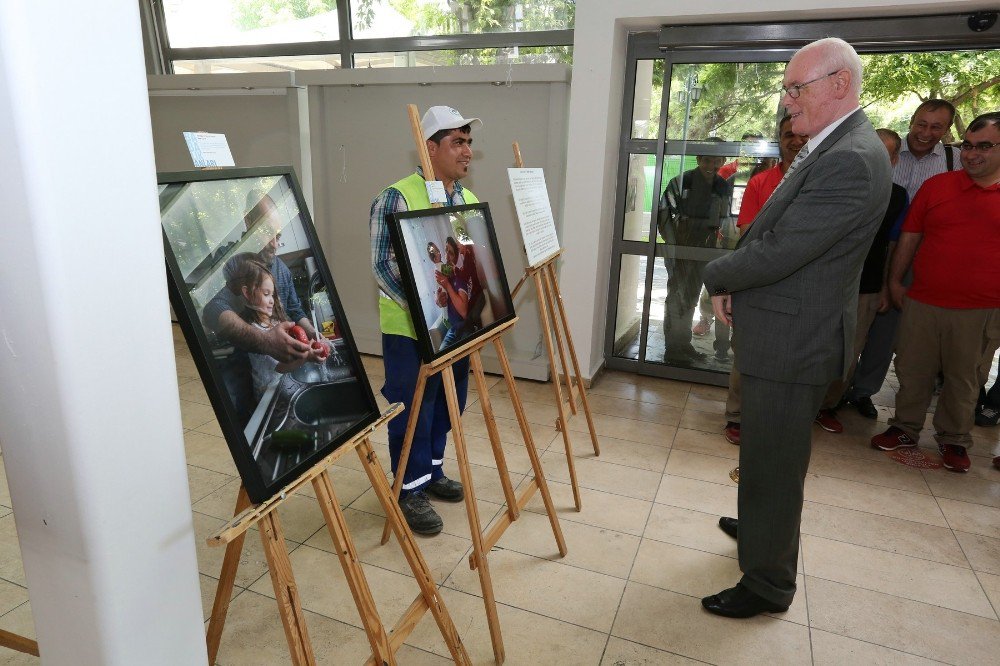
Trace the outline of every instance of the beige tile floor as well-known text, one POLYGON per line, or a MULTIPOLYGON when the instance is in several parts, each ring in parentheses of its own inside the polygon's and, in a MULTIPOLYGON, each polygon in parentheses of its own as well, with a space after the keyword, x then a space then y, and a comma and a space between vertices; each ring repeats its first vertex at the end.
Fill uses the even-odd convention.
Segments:
MULTIPOLYGON (((882 405, 878 422, 844 410, 845 434, 833 435, 817 430, 803 516, 798 595, 788 613, 737 622, 704 613, 698 599, 733 584, 739 576, 735 543, 715 527, 719 514, 735 515, 736 488, 728 477, 739 452, 721 436, 724 389, 609 372, 600 376, 590 393, 603 455, 593 456, 582 415, 570 422, 583 503, 582 512, 573 510, 562 438, 552 427, 555 409, 550 386, 524 381, 520 388, 570 552, 560 559, 538 496, 489 556, 509 664, 810 664, 997 664, 1000 642, 1000 473, 990 467, 990 456, 1000 454, 1000 429, 976 429, 972 471, 965 475, 908 468, 867 447, 869 437, 884 428, 890 409, 882 405)), ((311 493, 286 501, 281 515, 317 658, 321 664, 361 663, 369 649, 329 537, 311 493)), ((204 539, 230 515, 238 484, 234 467, 190 357, 178 333, 177 362, 193 514, 206 618, 219 571, 221 552, 204 546, 204 539)), ((356 459, 348 457, 333 469, 334 483, 383 619, 391 626, 418 592, 396 545, 378 546, 382 512, 356 459)), ((259 539, 248 538, 219 659, 225 665, 281 664, 289 661, 259 539)), ((477 575, 466 566, 471 543, 463 505, 438 505, 447 525, 440 536, 418 541, 475 664, 493 663, 477 575)), ((34 635, 6 483, 0 484, 0 628, 34 635)), ((502 495, 475 391, 464 416, 481 518, 487 524, 502 512, 502 495)), ((490 377, 490 393, 514 484, 527 484, 530 470, 504 385, 490 377)), ((398 656, 402 664, 448 664, 447 651, 428 614, 398 656)), ((0 664, 35 664, 37 659, 2 651, 0 664)), ((381 385, 381 360, 364 359, 374 387, 381 385)), ((378 449, 385 463, 385 433, 379 432, 378 449)), ((457 477, 453 459, 445 467, 457 477)))

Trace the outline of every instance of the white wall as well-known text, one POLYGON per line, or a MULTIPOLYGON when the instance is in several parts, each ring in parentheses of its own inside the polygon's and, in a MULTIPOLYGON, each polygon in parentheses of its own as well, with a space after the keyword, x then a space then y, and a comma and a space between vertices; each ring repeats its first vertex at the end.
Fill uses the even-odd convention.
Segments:
POLYGON ((0 437, 39 650, 45 664, 202 664, 207 660, 171 331, 166 317, 167 297, 138 12, 135 3, 50 3, 33 0, 10 0, 0 3, 0 194, 4 206, 3 231, 6 242, 0 245, 0 380, 5 388, 0 405, 0 437))
POLYGON ((841 0, 832 8, 830 0, 759 0, 753 3, 724 0, 578 0, 575 23, 573 80, 569 108, 568 130, 570 138, 566 161, 565 220, 572 220, 572 231, 561 236, 566 252, 560 280, 583 374, 592 376, 603 363, 614 211, 627 32, 657 30, 664 24, 731 23, 871 17, 963 12, 992 7, 989 2, 938 2, 907 0, 890 3, 873 0, 841 0))
MULTIPOLYGON (((151 76, 149 82, 157 167, 162 171, 191 169, 191 162, 180 132, 190 129, 226 133, 237 166, 294 165, 307 196, 314 223, 355 338, 362 352, 381 354, 376 285, 370 269, 368 220, 371 201, 382 189, 410 173, 419 164, 405 106, 413 102, 422 111, 431 105, 448 104, 485 122, 473 132, 474 161, 465 184, 490 206, 509 283, 513 286, 524 272, 524 254, 506 171, 513 163, 512 141, 519 141, 526 166, 544 167, 556 223, 561 220, 564 185, 569 68, 563 65, 533 65, 438 68, 363 69, 344 71, 221 75, 151 76)), ((539 379, 549 376, 532 287, 524 289, 514 303, 520 322, 504 340, 515 376, 539 379)), ((492 348, 482 350, 487 371, 500 371, 492 348)))

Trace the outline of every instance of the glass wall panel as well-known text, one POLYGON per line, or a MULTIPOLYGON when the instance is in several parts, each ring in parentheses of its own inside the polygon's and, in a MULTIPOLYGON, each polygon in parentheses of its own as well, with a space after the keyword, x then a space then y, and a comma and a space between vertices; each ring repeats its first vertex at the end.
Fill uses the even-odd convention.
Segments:
POLYGON ((654 139, 658 138, 663 82, 664 62, 661 58, 656 60, 638 60, 636 64, 636 76, 632 120, 632 139, 654 139))
POLYGON ((655 164, 656 156, 652 154, 629 154, 628 180, 626 187, 623 235, 624 240, 637 241, 648 241, 650 232, 650 218, 654 200, 659 194, 654 182, 655 176, 655 164))
POLYGON ((668 107, 667 138, 678 140, 703 140, 709 137, 719 137, 725 140, 738 141, 747 134, 763 137, 773 137, 775 123, 779 116, 780 89, 785 63, 697 63, 674 65, 671 71, 668 107))
POLYGON ((273 44, 336 40, 340 39, 336 0, 314 0, 307 2, 269 0, 162 0, 170 46, 176 48, 273 44))
POLYGON ((476 49, 468 49, 374 53, 359 53, 354 55, 354 68, 433 66, 507 64, 538 64, 561 63, 572 64, 572 46, 554 47, 519 47, 476 49))
POLYGON ((351 0, 353 30, 355 38, 378 38, 503 32, 522 32, 573 29, 575 5, 574 0, 530 0, 523 2, 500 1, 486 2, 471 0, 408 0, 404 2, 389 0, 351 0))
POLYGON ((645 279, 647 260, 645 256, 631 255, 621 255, 621 260, 617 304, 617 310, 613 352, 618 358, 639 359, 639 345, 641 337, 641 322, 645 289, 645 279))
POLYGON ((318 70, 339 69, 341 65, 340 55, 310 55, 308 56, 286 56, 243 58, 193 60, 180 60, 174 61, 174 74, 180 74, 267 72, 295 70, 318 70))

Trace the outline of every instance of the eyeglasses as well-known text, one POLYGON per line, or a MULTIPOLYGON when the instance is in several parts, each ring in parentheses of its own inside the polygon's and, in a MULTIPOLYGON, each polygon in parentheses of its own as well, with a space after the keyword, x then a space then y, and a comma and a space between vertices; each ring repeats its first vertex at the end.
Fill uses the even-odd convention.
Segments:
POLYGON ((837 70, 824 75, 803 83, 790 86, 782 86, 781 90, 783 94, 787 94, 792 99, 796 99, 800 96, 802 89, 816 82, 828 78, 838 73, 842 70, 837 70))
POLYGON ((985 154, 995 147, 1000 145, 1000 143, 982 142, 974 144, 964 140, 960 145, 961 152, 969 152, 973 151, 985 154))

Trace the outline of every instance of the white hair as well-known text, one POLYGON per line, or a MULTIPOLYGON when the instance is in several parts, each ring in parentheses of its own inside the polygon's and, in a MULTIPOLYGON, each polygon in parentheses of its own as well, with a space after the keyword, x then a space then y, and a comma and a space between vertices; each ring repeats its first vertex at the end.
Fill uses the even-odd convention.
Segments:
POLYGON ((817 50, 824 62, 828 63, 827 71, 831 70, 838 71, 845 69, 850 73, 851 80, 850 89, 853 94, 860 96, 862 83, 863 67, 861 60, 854 48, 847 42, 839 38, 829 37, 812 42, 801 48, 798 53, 817 50))

